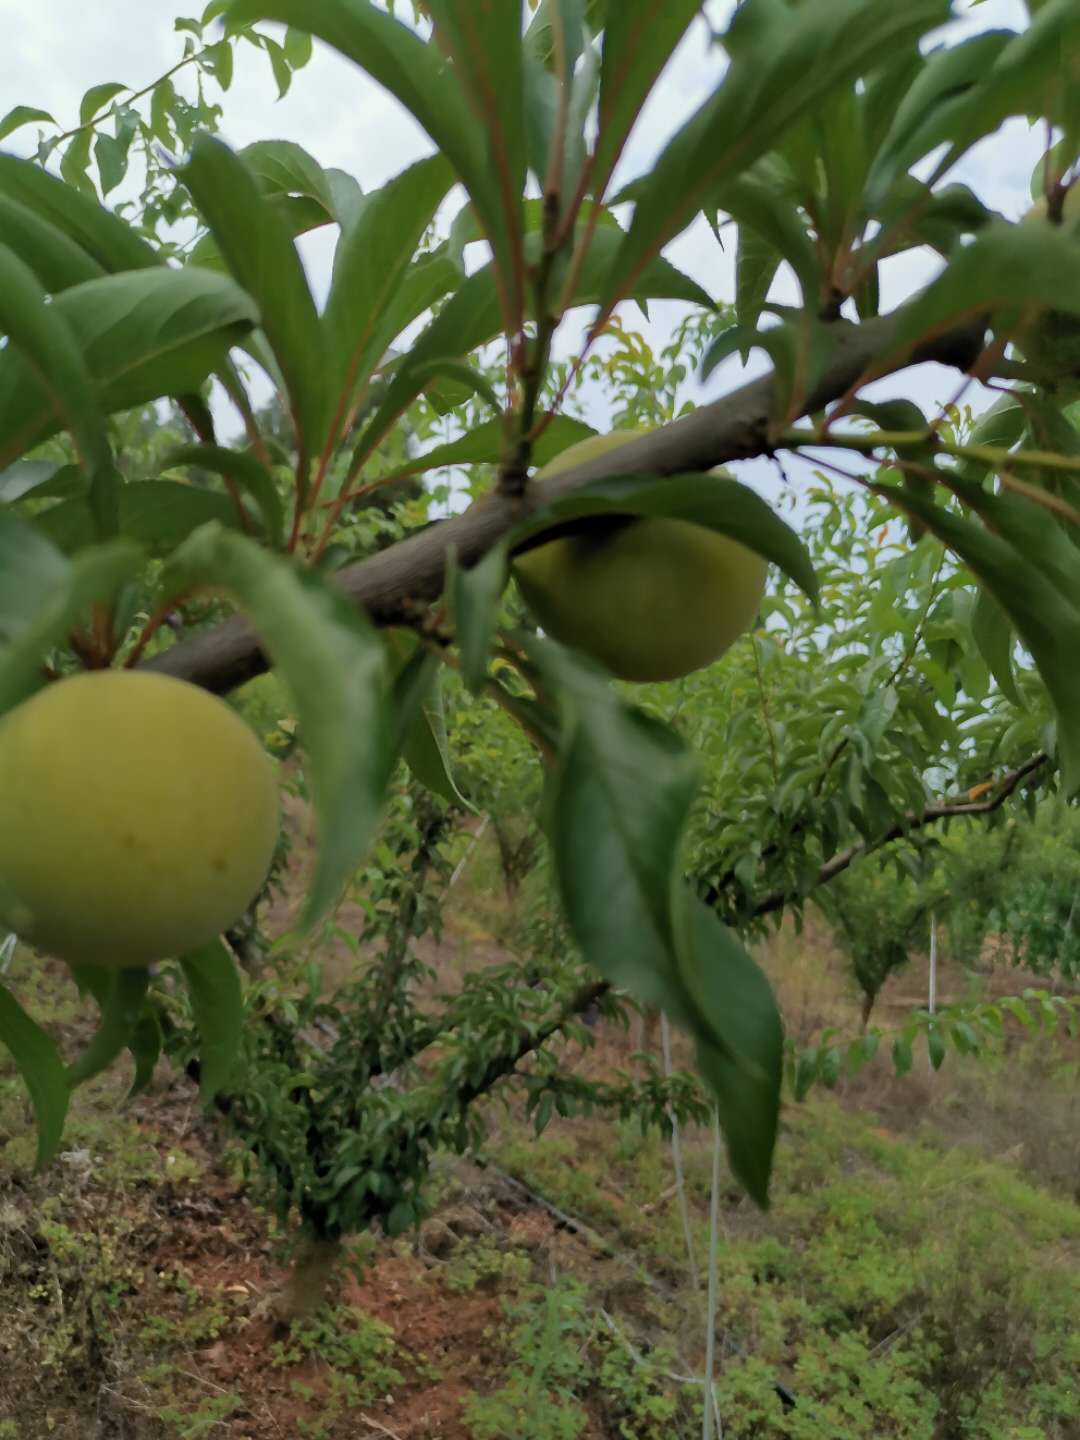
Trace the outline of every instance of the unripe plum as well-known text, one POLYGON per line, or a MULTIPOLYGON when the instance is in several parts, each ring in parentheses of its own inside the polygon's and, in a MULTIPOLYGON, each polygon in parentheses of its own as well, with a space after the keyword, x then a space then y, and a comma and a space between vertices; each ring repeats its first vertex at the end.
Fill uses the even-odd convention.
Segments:
POLYGON ((75 964, 136 967, 183 954, 213 940, 245 910, 264 883, 278 836, 279 806, 274 768, 251 730, 223 701, 187 682, 149 672, 108 670, 81 674, 52 683, 0 719, 0 917, 28 943, 75 964))
MULTIPOLYGON (((523 597, 543 630, 558 640, 593 657, 619 678, 635 681, 662 681, 680 677, 715 661, 752 624, 764 593, 768 562, 745 546, 705 527, 667 516, 619 517, 588 519, 578 532, 561 536, 516 557, 513 570, 523 597)), ((539 472, 548 477, 583 463, 637 437, 636 433, 624 431, 587 439, 567 449, 539 472)))

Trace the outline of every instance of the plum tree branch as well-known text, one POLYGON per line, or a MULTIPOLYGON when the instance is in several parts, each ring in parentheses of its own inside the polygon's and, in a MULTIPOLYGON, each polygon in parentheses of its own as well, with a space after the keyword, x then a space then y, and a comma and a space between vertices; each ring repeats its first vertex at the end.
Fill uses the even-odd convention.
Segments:
MULTIPOLYGON (((454 545, 461 565, 471 567, 530 512, 599 480, 634 474, 670 475, 707 470, 725 463, 772 453, 777 446, 776 435, 796 417, 787 413, 777 425, 777 392, 772 374, 751 382, 671 423, 590 461, 527 487, 523 496, 490 493, 461 514, 420 531, 384 551, 343 569, 335 578, 345 594, 379 625, 399 623, 442 592, 448 550, 454 545)), ((883 357, 889 357, 890 372, 930 360, 966 371, 982 351, 986 326, 981 319, 927 338, 905 355, 896 354, 895 337, 903 310, 856 325, 840 320, 831 327, 833 355, 798 408, 799 415, 815 415, 872 371, 878 378, 883 357)), ((210 631, 191 637, 145 662, 148 667, 223 693, 264 671, 268 665, 253 627, 239 615, 210 631)))

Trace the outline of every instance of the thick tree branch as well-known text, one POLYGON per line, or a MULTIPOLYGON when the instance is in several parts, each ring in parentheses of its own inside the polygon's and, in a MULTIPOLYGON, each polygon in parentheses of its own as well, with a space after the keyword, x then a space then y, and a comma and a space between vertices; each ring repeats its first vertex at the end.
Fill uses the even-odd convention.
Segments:
MULTIPOLYGON (((470 568, 530 511, 603 478, 637 474, 667 475, 706 470, 718 465, 772 452, 771 427, 778 419, 787 426, 796 416, 775 416, 775 387, 771 374, 607 454, 527 488, 525 496, 489 494, 460 515, 427 528, 380 553, 346 568, 336 578, 343 591, 379 625, 400 622, 442 592, 447 551, 454 545, 461 564, 470 568)), ((934 361, 962 370, 970 368, 983 347, 985 328, 981 321, 929 338, 906 355, 895 350, 895 336, 902 310, 856 325, 841 320, 832 327, 833 359, 799 409, 799 415, 813 415, 858 384, 863 375, 891 373, 915 363, 934 361)), ((222 694, 267 669, 254 628, 236 616, 214 630, 192 637, 146 662, 148 667, 201 685, 222 694)))
MULTIPOLYGON (((929 806, 921 812, 908 812, 873 842, 860 842, 834 855, 821 866, 815 879, 814 889, 827 884, 848 868, 861 855, 880 848, 914 831, 948 818, 984 815, 999 809, 1025 779, 1048 762, 1049 756, 1042 751, 1005 776, 994 786, 994 794, 984 801, 947 802, 929 806)), ((780 910, 795 897, 790 890, 777 890, 754 903, 750 911, 750 919, 780 910)), ((711 900, 714 904, 719 895, 714 893, 711 900)))

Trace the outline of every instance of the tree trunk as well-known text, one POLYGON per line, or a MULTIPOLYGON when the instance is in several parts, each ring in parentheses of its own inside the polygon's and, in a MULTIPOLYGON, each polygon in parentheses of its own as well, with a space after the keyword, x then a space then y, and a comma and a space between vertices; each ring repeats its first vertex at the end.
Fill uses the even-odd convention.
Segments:
POLYGON ((294 1262, 286 1282, 274 1300, 274 1309, 280 1323, 286 1328, 309 1317, 326 1301, 335 1272, 342 1253, 341 1238, 317 1237, 306 1242, 294 1262))

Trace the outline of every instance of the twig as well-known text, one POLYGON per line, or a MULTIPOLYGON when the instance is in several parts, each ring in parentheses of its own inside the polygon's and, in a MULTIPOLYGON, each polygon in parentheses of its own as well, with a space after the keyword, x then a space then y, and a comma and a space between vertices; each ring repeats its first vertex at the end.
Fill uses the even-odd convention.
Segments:
MULTIPOLYGON (((680 1216, 687 1254, 692 1290, 697 1293, 699 1285, 699 1278, 690 1224, 688 1201, 685 1184, 681 1142, 678 1119, 673 1107, 669 1106, 669 1116, 672 1128, 671 1145, 676 1188, 679 1200, 680 1216)), ((670 1081, 673 1069, 670 1024, 665 1011, 660 1013, 662 1053, 665 1079, 670 1081)))
POLYGON ((713 1158, 711 1183, 706 1345, 705 1378, 706 1400, 703 1417, 703 1440, 713 1440, 714 1424, 717 1440, 723 1440, 723 1427, 716 1400, 714 1385, 715 1365, 716 1313, 718 1294, 719 1204, 721 1184, 722 1139, 718 1110, 714 1114, 713 1158))
POLYGON ((389 1440, 403 1440, 399 1434, 388 1427, 361 1412, 359 1418, 361 1422, 371 1427, 375 1431, 382 1435, 389 1437, 389 1440))

